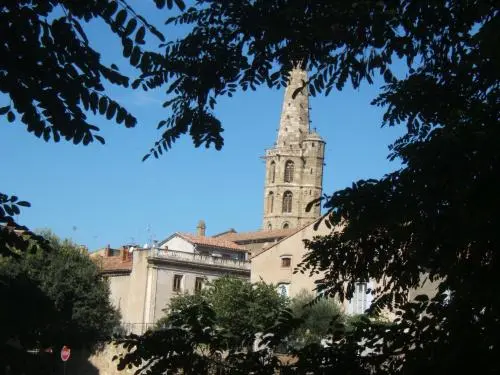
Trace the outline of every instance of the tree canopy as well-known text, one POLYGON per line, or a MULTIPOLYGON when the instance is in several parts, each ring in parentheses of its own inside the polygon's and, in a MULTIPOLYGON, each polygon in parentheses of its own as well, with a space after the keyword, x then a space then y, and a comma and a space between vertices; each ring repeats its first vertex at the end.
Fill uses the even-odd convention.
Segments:
MULTIPOLYGON (((402 160, 403 168, 377 180, 359 181, 325 199, 328 225, 343 224, 344 230, 306 243, 309 252, 301 268, 303 272, 325 271, 321 291, 341 299, 352 296, 356 281, 378 280, 372 312, 393 308, 400 315, 394 327, 373 326, 369 321, 329 349, 311 345, 300 351, 295 371, 395 374, 473 372, 498 373, 500 299, 496 291, 498 283, 499 245, 498 225, 499 155, 497 144, 499 129, 499 9, 494 0, 386 1, 292 0, 198 0, 194 5, 168 20, 168 26, 187 25, 191 29, 181 40, 167 40, 122 1, 6 1, 0 12, 0 26, 5 39, 0 67, 0 91, 9 95, 13 103, 0 109, 10 122, 17 116, 36 136, 86 144, 98 138, 95 126, 86 122, 85 109, 131 127, 135 124, 135 117, 103 93, 102 79, 123 86, 130 81, 110 65, 104 67, 86 40, 81 22, 100 17, 122 41, 123 52, 133 66, 140 68, 140 76, 130 84, 135 89, 165 88, 167 115, 157 126, 165 131, 146 156, 160 157, 182 134, 189 134, 196 145, 223 147, 222 126, 214 111, 218 98, 261 85, 277 88, 284 86, 291 67, 297 64, 311 72, 307 86, 312 96, 342 89, 347 82, 356 87, 380 74, 386 82, 373 104, 386 108, 383 126, 405 125, 406 133, 392 145, 390 157, 402 160), (420 285, 424 277, 440 282, 437 295, 407 303, 408 291, 420 285), (161 40, 162 53, 147 51, 142 42, 147 29, 161 40), (407 68, 397 74, 393 68, 397 60, 407 68), (46 16, 56 5, 64 14, 46 16)), ((270 373, 274 359, 250 362, 254 357, 239 358, 257 372, 270 373)), ((133 344, 146 359, 151 347, 162 342, 158 333, 154 340, 133 344)), ((13 222, 11 213, 0 211, 1 222, 13 222)), ((2 195, 0 204, 11 206, 12 198, 2 195)), ((173 6, 173 1, 157 1, 158 7, 173 6)), ((175 352, 175 345, 165 348, 164 357, 175 352)), ((210 306, 199 305, 209 318, 210 306)), ((199 327, 200 321, 191 321, 193 327, 199 327)), ((174 1, 182 10, 184 3, 174 1)))
MULTIPOLYGON (((405 125, 406 133, 392 145, 389 157, 402 160, 402 168, 377 180, 357 181, 349 188, 336 192, 325 200, 327 226, 343 225, 344 230, 305 243, 309 251, 301 267, 302 272, 325 272, 319 288, 330 297, 351 298, 356 282, 376 280, 371 314, 387 309, 397 312, 396 324, 388 328, 368 323, 328 351, 304 349, 298 363, 314 370, 313 362, 326 372, 424 373, 451 373, 460 371, 497 373, 500 300, 496 291, 499 257, 498 219, 499 153, 497 148, 499 111, 498 49, 500 20, 498 6, 492 1, 331 1, 199 1, 169 23, 192 25, 192 32, 165 47, 165 66, 172 67, 172 80, 166 83, 172 96, 166 104, 172 108, 172 115, 158 125, 167 127, 163 137, 151 151, 154 156, 169 148, 176 137, 189 131, 197 143, 222 145, 221 129, 212 110, 218 97, 264 84, 278 88, 286 84, 287 73, 295 63, 310 71, 309 90, 312 96, 340 89, 349 81, 356 88, 363 82, 372 83, 375 76, 381 75, 386 83, 372 104, 386 108, 382 126, 405 125), (436 295, 407 301, 409 291, 420 286, 425 279, 440 282, 436 295), (406 69, 395 73, 394 62, 401 62, 406 69)), ((157 78, 158 85, 166 84, 164 80, 157 78)), ((152 83, 149 76, 141 81, 152 83)))
MULTIPOLYGON (((57 353, 64 344, 74 349, 91 348, 96 344, 110 338, 119 326, 119 314, 111 304, 108 283, 101 278, 98 266, 77 246, 68 240, 61 240, 48 231, 41 233, 52 249, 48 254, 43 250, 27 253, 19 252, 19 257, 0 257, 0 299, 5 302, 0 312, 0 342, 3 352, 7 353, 17 347, 21 353, 27 350, 43 350, 51 348, 57 353)), ((16 356, 2 356, 1 369, 7 364, 20 367, 16 356)))
POLYGON ((251 346, 255 339, 255 334, 263 331, 274 324, 281 311, 287 304, 287 299, 279 295, 274 286, 261 282, 252 284, 246 280, 229 276, 224 276, 207 283, 201 291, 191 295, 187 294, 174 297, 165 311, 167 315, 158 322, 157 326, 161 327, 168 324, 171 315, 186 311, 192 306, 205 302, 214 310, 216 326, 224 330, 228 347, 251 346))
POLYGON ((341 324, 345 323, 346 318, 337 302, 331 299, 323 298, 315 302, 315 296, 307 290, 303 290, 290 301, 290 309, 294 317, 303 321, 292 332, 287 338, 287 344, 294 348, 300 348, 314 343, 319 345, 323 339, 328 339, 336 324, 341 324))

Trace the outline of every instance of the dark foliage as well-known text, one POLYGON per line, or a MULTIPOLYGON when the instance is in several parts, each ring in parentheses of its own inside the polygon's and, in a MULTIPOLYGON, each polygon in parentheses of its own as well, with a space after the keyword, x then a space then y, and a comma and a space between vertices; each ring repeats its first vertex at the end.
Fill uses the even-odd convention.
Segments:
POLYGON ((500 21, 498 6, 492 1, 315 1, 200 1, 179 16, 171 19, 170 24, 188 24, 194 27, 185 38, 165 45, 165 62, 169 69, 169 82, 159 78, 152 86, 166 84, 172 97, 164 104, 172 109, 172 116, 158 125, 167 129, 151 153, 155 156, 168 149, 180 134, 191 133, 196 145, 213 143, 222 147, 221 127, 212 114, 217 97, 263 84, 277 88, 285 85, 287 74, 294 63, 310 70, 309 90, 312 96, 340 89, 349 81, 356 88, 363 81, 371 83, 376 75, 381 75, 386 83, 372 104, 385 107, 384 126, 406 125, 406 134, 392 146, 390 156, 404 162, 401 169, 378 180, 359 181, 327 198, 325 219, 329 226, 344 225, 344 230, 306 243, 310 251, 301 267, 302 272, 325 271, 320 287, 325 294, 350 299, 357 281, 377 280, 371 314, 387 309, 397 312, 398 318, 393 326, 375 325, 367 321, 331 348, 304 348, 298 355, 296 373, 363 373, 396 374, 477 372, 491 374, 500 372, 496 359, 499 355, 500 313, 498 251, 499 170, 499 61, 500 21), (420 286, 426 278, 440 284, 436 295, 407 301, 409 291, 420 286), (393 74, 393 63, 401 59, 408 69, 402 74, 393 74))
MULTIPOLYGON (((344 230, 307 243, 309 250, 301 271, 326 271, 321 289, 330 296, 351 297, 355 282, 371 279, 378 281, 372 313, 391 308, 400 314, 395 325, 387 327, 365 322, 330 348, 307 346, 296 354, 297 363, 287 369, 293 373, 320 373, 437 374, 462 372, 499 374, 497 338, 500 334, 499 259, 498 210, 499 172, 499 64, 500 21, 498 6, 493 0, 412 1, 408 0, 368 1, 308 0, 200 0, 179 15, 168 20, 168 25, 190 25, 193 29, 179 41, 165 41, 163 55, 143 50, 146 28, 162 40, 163 36, 120 1, 80 1, 6 1, 1 9, 0 29, 6 40, 0 64, 0 90, 9 94, 13 103, 0 107, 0 113, 10 122, 17 116, 38 137, 69 140, 86 144, 98 138, 96 127, 86 121, 85 108, 127 126, 135 126, 135 118, 102 92, 102 80, 121 85, 128 85, 128 78, 101 63, 85 39, 80 21, 101 17, 122 40, 123 54, 142 73, 131 85, 141 89, 166 88, 169 116, 157 126, 166 130, 147 156, 160 156, 183 134, 189 134, 197 145, 223 147, 222 125, 213 112, 219 96, 232 96, 237 89, 253 89, 263 84, 276 88, 284 86, 291 67, 298 64, 310 71, 309 90, 312 96, 340 89, 349 81, 355 88, 381 74, 386 84, 373 104, 385 107, 384 126, 406 125, 406 134, 392 146, 390 157, 402 159, 403 168, 378 180, 360 181, 326 199, 328 225, 344 224, 344 230), (424 277, 440 282, 438 295, 407 302, 408 290, 419 286, 424 277), (401 59, 408 69, 402 74, 393 74, 393 62, 401 59), (66 12, 63 17, 45 18, 55 4, 66 12)), ((183 365, 191 367, 185 373, 201 373, 195 352, 172 351, 174 341, 163 350, 159 332, 137 339, 137 350, 122 362, 139 365, 141 360, 152 360, 158 371, 174 366, 175 353, 187 353, 183 365)), ((231 353, 226 362, 234 373, 272 373, 278 360, 267 351, 256 353, 231 353)), ((210 308, 201 306, 186 331, 168 339, 197 348, 208 341, 200 313, 210 317, 210 308), (196 338, 183 337, 197 331, 196 338)), ((270 347, 283 338, 294 319, 283 318, 268 339, 270 347)), ((159 7, 175 5, 171 1, 155 1, 159 7)), ((215 333, 209 344, 218 349, 215 333)))
POLYGON ((229 276, 224 276, 207 283, 201 291, 193 295, 186 294, 173 298, 165 311, 167 315, 158 321, 157 326, 162 328, 172 323, 173 316, 182 317, 190 308, 204 302, 213 309, 216 328, 224 330, 224 343, 226 347, 252 347, 257 332, 262 332, 268 327, 273 325, 280 312, 287 305, 287 300, 277 293, 275 286, 261 282, 252 284, 246 280, 229 276))
POLYGON ((66 240, 62 241, 49 232, 44 232, 43 236, 51 248, 49 254, 41 249, 33 253, 18 252, 18 256, 0 258, 0 299, 5 302, 0 312, 0 341, 2 351, 17 352, 14 356, 1 357, 0 368, 4 369, 6 365, 22 367, 19 363, 15 363, 17 357, 34 357, 26 354, 28 350, 40 350, 43 354, 45 349, 52 348, 56 357, 62 345, 67 345, 74 349, 91 348, 99 342, 110 339, 114 331, 119 325, 119 316, 116 310, 112 307, 109 296, 109 287, 100 275, 98 266, 74 244, 66 240))

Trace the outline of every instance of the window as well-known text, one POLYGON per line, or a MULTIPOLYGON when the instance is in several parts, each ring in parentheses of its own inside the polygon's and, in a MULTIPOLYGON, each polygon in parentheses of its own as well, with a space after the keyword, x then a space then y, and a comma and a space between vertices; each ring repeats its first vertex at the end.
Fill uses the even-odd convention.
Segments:
POLYGON ((195 282, 195 292, 200 292, 202 290, 204 279, 203 277, 196 277, 195 282))
POLYGON ((285 268, 289 268, 291 265, 291 257, 287 256, 283 256, 285 257, 281 257, 281 267, 285 268))
POLYGON ((275 177, 276 165, 274 161, 273 160, 270 164, 269 174, 270 172, 269 180, 270 178, 271 183, 274 183, 275 181, 275 177))
POLYGON ((282 229, 288 229, 289 227, 289 223, 285 222, 282 227, 282 229))
POLYGON ((267 210, 268 213, 272 213, 273 212, 274 198, 274 194, 271 190, 268 195, 267 210))
POLYGON ((268 223, 267 228, 269 231, 272 230, 272 224, 270 223, 268 223))
POLYGON ((283 200, 282 212, 287 213, 293 212, 292 211, 292 198, 293 196, 291 192, 289 191, 287 191, 284 193, 283 200))
POLYGON ((279 294, 283 297, 288 297, 289 295, 289 284, 283 283, 279 284, 278 285, 277 290, 278 294, 279 294))
POLYGON ((294 165, 293 161, 288 160, 285 165, 284 181, 287 182, 292 182, 293 180, 294 169, 294 165))
POLYGON ((361 282, 355 284, 355 290, 351 301, 352 305, 352 314, 364 314, 368 307, 367 283, 361 282))
POLYGON ((173 291, 177 292, 181 291, 182 285, 183 275, 174 275, 173 284, 173 291))

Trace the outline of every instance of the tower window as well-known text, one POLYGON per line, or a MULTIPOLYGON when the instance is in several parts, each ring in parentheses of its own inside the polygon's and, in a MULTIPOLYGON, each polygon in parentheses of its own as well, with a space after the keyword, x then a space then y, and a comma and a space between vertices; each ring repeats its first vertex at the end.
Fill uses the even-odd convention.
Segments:
POLYGON ((292 198, 293 196, 291 192, 289 191, 287 191, 284 193, 283 200, 282 212, 287 213, 293 212, 292 211, 292 198))
POLYGON ((274 198, 274 194, 271 190, 268 195, 267 207, 267 211, 268 213, 272 213, 273 212, 274 198))
POLYGON ((273 160, 270 164, 269 175, 269 176, 271 183, 273 183, 275 182, 275 178, 276 164, 273 160))
POLYGON ((267 228, 269 231, 272 230, 272 224, 270 223, 268 223, 267 228))
POLYGON ((288 160, 285 165, 284 181, 287 182, 292 182, 293 180, 294 169, 294 165, 293 161, 289 160, 288 160))
POLYGON ((285 222, 282 227, 282 229, 288 229, 289 227, 289 223, 285 222))

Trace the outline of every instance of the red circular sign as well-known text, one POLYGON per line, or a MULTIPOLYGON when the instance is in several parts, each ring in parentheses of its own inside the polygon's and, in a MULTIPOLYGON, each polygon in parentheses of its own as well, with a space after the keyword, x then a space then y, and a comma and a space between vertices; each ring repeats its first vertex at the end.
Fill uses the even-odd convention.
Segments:
POLYGON ((65 362, 70 358, 70 353, 71 351, 69 347, 65 346, 63 346, 63 348, 61 350, 61 359, 64 363, 65 362))

